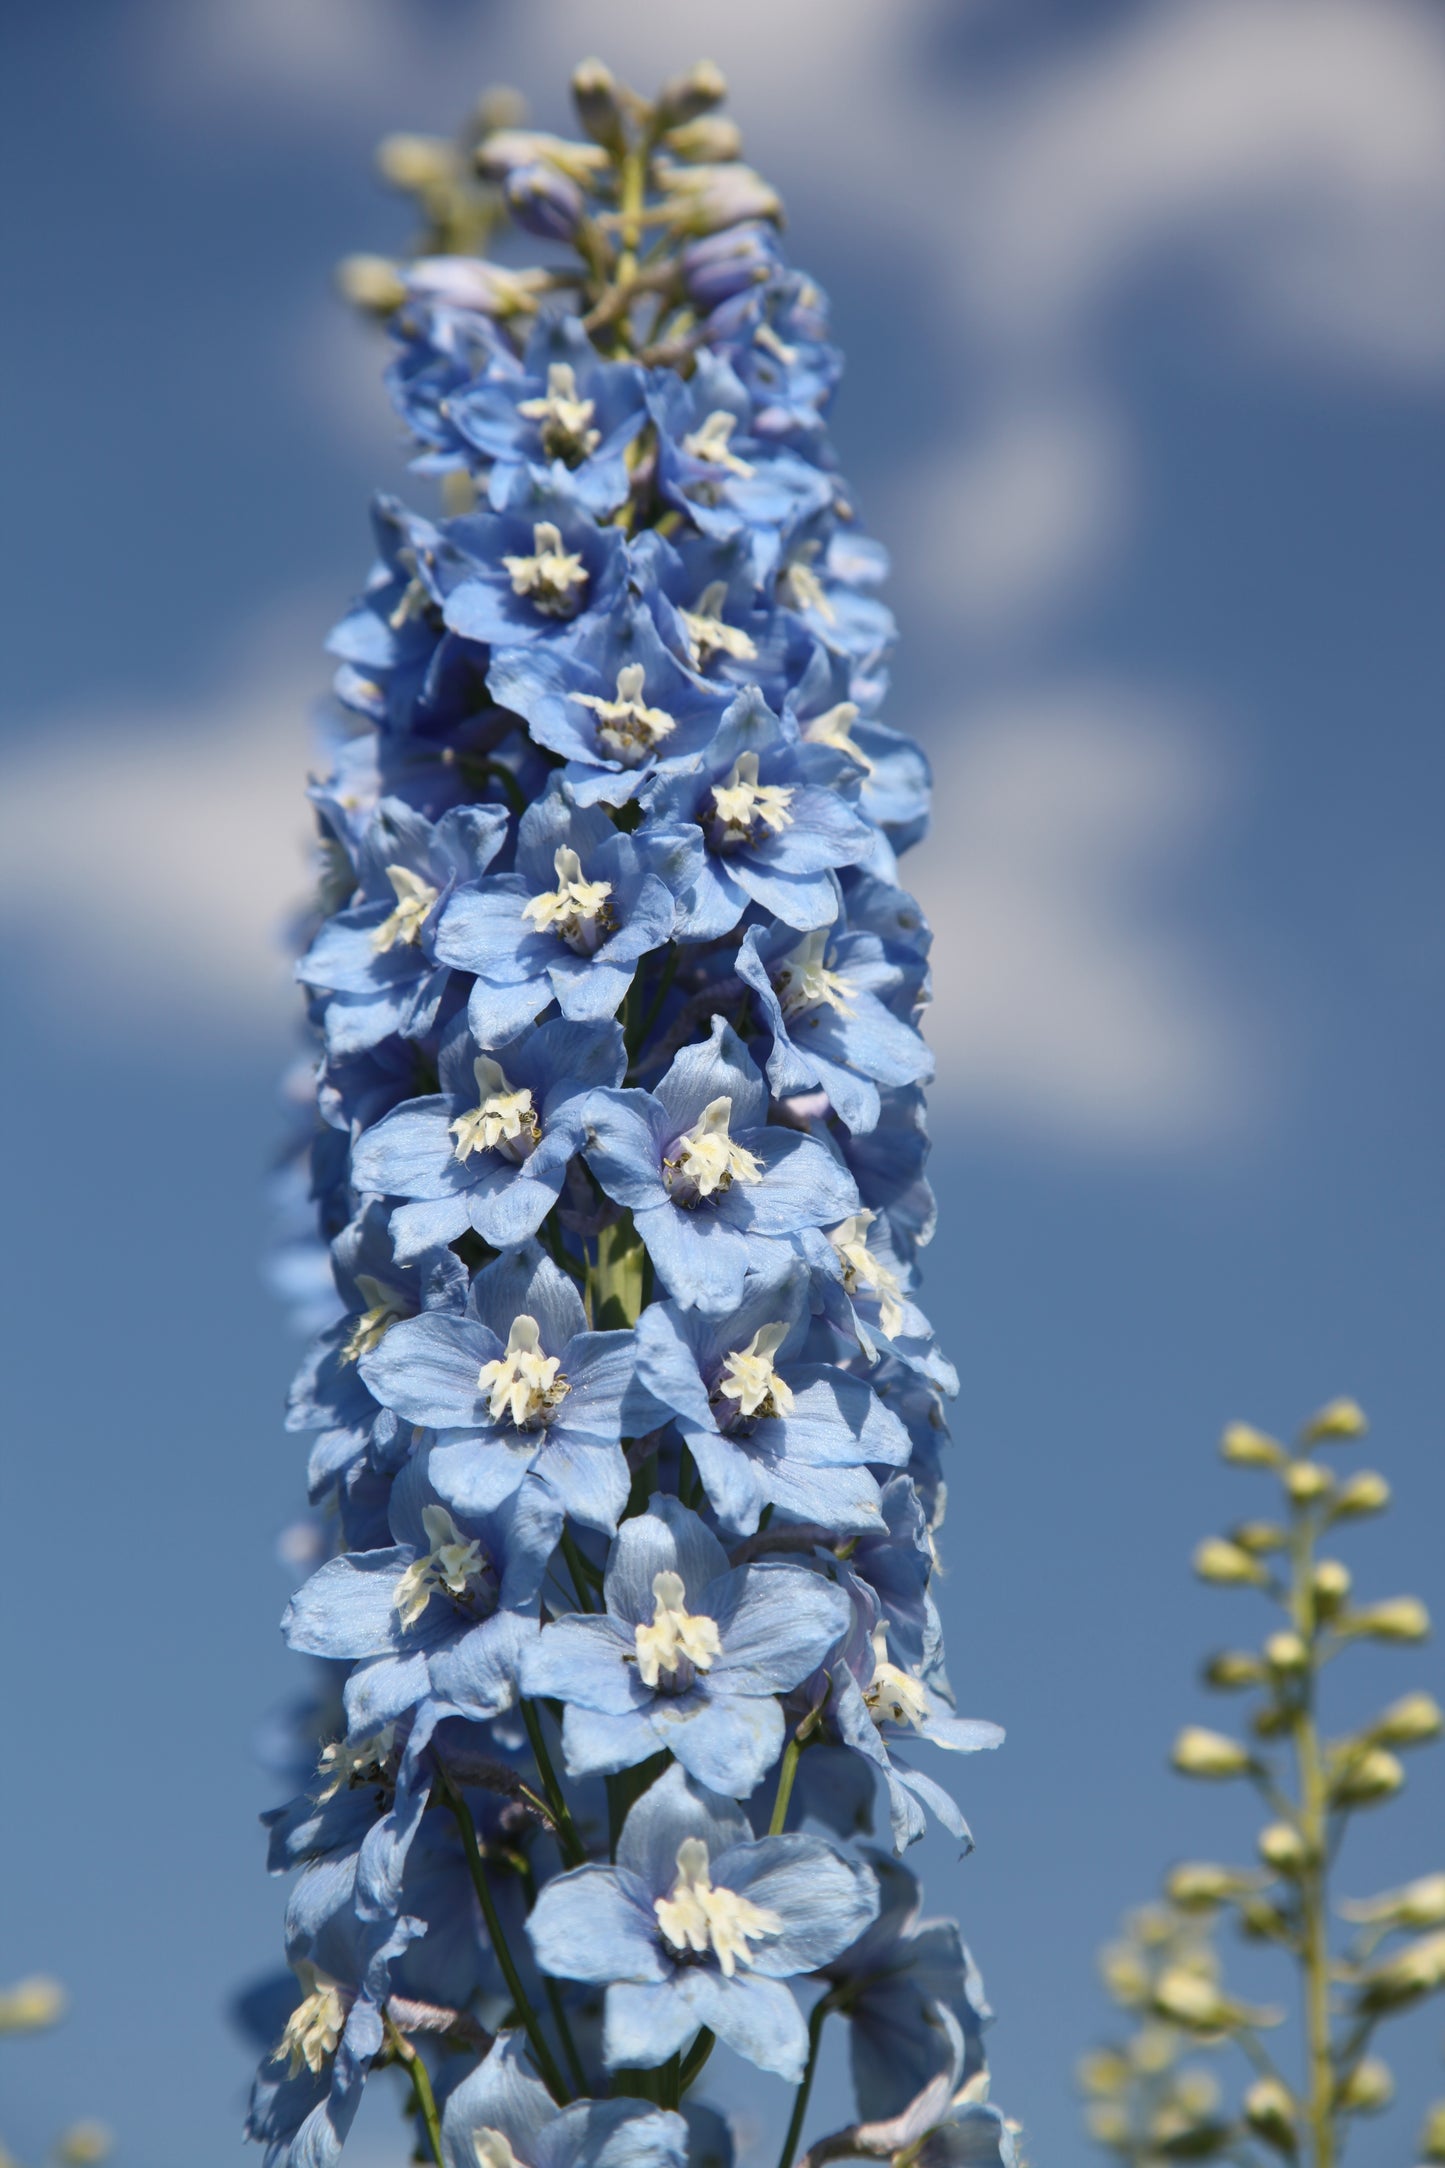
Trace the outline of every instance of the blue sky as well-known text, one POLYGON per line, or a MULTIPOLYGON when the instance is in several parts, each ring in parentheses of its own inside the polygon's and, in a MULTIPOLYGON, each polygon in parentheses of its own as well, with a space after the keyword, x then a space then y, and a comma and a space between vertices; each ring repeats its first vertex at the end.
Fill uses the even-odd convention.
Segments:
MULTIPOLYGON (((1441 499, 1445 496, 1445 34, 1421 0, 1181 0, 1176 6, 734 1, 725 16, 686 1, 64 0, 0 28, 0 152, 6 171, 8 626, 0 783, 13 1240, 7 1246, 10 1799, 4 1969, 60 1972, 75 2008, 54 2037, 8 2050, 6 2142, 30 2157, 65 2114, 100 2114, 120 2132, 122 2168, 232 2161, 244 2065, 220 2014, 230 1985, 272 1961, 281 1895, 262 1875, 250 1733, 286 1683, 274 1534, 300 1501, 301 1454, 277 1414, 292 1354, 257 1272, 290 1002, 273 931, 300 882, 306 709, 325 684, 319 639, 366 566, 365 497, 400 478, 372 342, 328 298, 335 256, 400 240, 404 222, 370 179, 370 144, 386 126, 447 127, 473 85, 510 76, 555 120, 569 64, 593 48, 643 82, 708 49, 728 70, 752 155, 784 189, 795 251, 829 287, 849 361, 837 436, 871 524, 893 548, 903 637, 892 717, 926 737, 939 771, 938 827, 915 875, 938 932, 936 1164, 942 1219, 926 1296, 963 1375, 944 1598, 962 1706, 1009 1725, 1006 1750, 958 1776, 980 1845, 962 1869, 931 1843, 923 1862, 935 1908, 960 1913, 997 2002, 996 2085, 1046 2162, 1080 2158, 1070 2067, 1101 2019, 1092 1952, 1172 1855, 1248 1842, 1248 1823, 1163 1770, 1201 1648, 1248 1623, 1188 1580, 1187 1550, 1249 1494, 1211 1458, 1228 1416, 1286 1426, 1338 1390, 1365 1400, 1401 1511, 1357 1544, 1363 1583, 1444 1600, 1439 1287, 1441 499)), ((1361 1843, 1360 1883, 1437 1866, 1445 1781, 1425 1758, 1406 1802, 1361 1843)), ((1439 2078, 1439 2021, 1413 2023, 1401 2088, 1414 2105, 1439 2078)), ((1442 1681, 1435 1650, 1379 1663, 1381 1693, 1442 1681)))

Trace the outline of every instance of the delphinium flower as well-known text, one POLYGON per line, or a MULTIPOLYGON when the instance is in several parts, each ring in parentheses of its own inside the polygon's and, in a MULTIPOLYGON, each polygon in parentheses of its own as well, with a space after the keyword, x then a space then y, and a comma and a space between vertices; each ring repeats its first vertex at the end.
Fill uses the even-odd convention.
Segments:
MULTIPOLYGON (((1262 1472, 1278 1486, 1278 1517, 1246 1519, 1197 1546, 1193 1568, 1207 1585, 1262 1594, 1283 1616, 1257 1647, 1229 1648, 1210 1656, 1201 1674, 1208 1689, 1254 1696, 1245 1739, 1192 1723, 1176 1737, 1174 1769, 1204 1783, 1249 1782, 1266 1811, 1250 1865, 1180 1862, 1166 1876, 1162 1902, 1139 1909, 1101 1963, 1110 1997, 1135 2020, 1133 2032, 1087 2057, 1080 2068, 1091 2134, 1106 2151, 1137 2168, 1182 2158, 1261 2163, 1278 2159, 1335 2168, 1356 2125, 1392 2104, 1395 2080, 1375 2046, 1380 2025, 1445 1989, 1445 1873, 1429 1872, 1365 1900, 1339 1895, 1339 1853, 1354 1816, 1389 1802, 1406 1782, 1402 1754, 1441 1737, 1445 1714, 1428 1691, 1408 1691, 1357 1728, 1331 1736, 1322 1727, 1323 1668, 1367 1644, 1411 1646, 1427 1639, 1429 1615, 1415 1596, 1360 1601, 1346 1563, 1320 1546, 1344 1526, 1382 1513, 1391 1501, 1388 1481, 1376 1471, 1336 1472, 1328 1454, 1362 1437, 1366 1422, 1356 1403, 1340 1399, 1319 1410, 1290 1447, 1242 1422, 1224 1431, 1222 1455, 1234 1467, 1262 1472), (1290 1968, 1304 2067, 1292 2076, 1264 2035, 1291 2011, 1254 2005, 1228 1990, 1217 1931, 1231 1919, 1248 1942, 1279 1954, 1290 1968), (1220 2078, 1198 2058, 1239 2048, 1252 2074, 1236 2106, 1228 2105, 1220 2078)), ((1434 2107, 1418 2144, 1420 2162, 1445 2160, 1445 2105, 1434 2107)))
MULTIPOLYGON (((269 1816, 271 1867, 293 1874, 285 1976, 248 1994, 241 2014, 265 2047, 249 2126, 277 2165, 323 2168, 338 2155, 372 2072, 400 2069, 419 2158, 474 2168, 669 2168, 727 2157, 726 2128, 693 2091, 715 2043, 796 2087, 781 2168, 796 2160, 825 2020, 850 2027, 859 2119, 821 2143, 828 2155, 1014 2163, 1015 2130, 985 2098, 982 1985, 951 1924, 923 1919, 916 1880, 886 1854, 856 1849, 880 1802, 900 1853, 933 1814, 966 1845, 958 1805, 913 1753, 993 1747, 998 1727, 956 1714, 932 1591, 951 1371, 918 1300, 919 1255, 933 1228, 922 1098, 929 931, 896 866, 928 817, 924 756, 882 718, 892 621, 875 591, 885 567, 836 468, 825 417, 840 372, 820 291, 782 255, 777 195, 742 162, 717 72, 704 64, 645 102, 590 62, 574 76, 578 140, 526 130, 513 109, 458 140, 390 139, 383 168, 419 197, 427 229, 416 261, 351 260, 347 287, 390 327, 390 391, 438 506, 377 505, 375 570, 338 627, 328 769, 312 783, 322 875, 298 970, 315 1036, 314 1120, 285 1195, 308 1194, 338 1300, 301 1366, 289 1420, 316 1433, 286 1637, 315 1663, 316 1692, 271 1744, 297 1795, 269 1816), (475 251, 502 215, 546 245, 540 267, 501 266, 475 251)), ((293 1236, 284 1277, 311 1305, 315 1281, 293 1236)))

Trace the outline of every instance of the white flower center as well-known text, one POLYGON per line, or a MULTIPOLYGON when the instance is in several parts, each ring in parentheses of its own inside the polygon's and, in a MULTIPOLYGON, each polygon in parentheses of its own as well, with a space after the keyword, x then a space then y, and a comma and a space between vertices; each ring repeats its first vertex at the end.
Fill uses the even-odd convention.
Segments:
POLYGON ((354 1364, 377 1347, 393 1323, 413 1314, 411 1307, 401 1293, 369 1275, 357 1274, 356 1286, 363 1300, 368 1306, 356 1320, 340 1350, 338 1359, 344 1364, 354 1364))
POLYGON ((778 586, 780 599, 787 605, 801 612, 812 609, 827 623, 835 623, 836 615, 810 559, 818 546, 810 543, 805 553, 791 560, 779 575, 778 586))
POLYGON ((771 353, 786 366, 790 366, 798 360, 799 350, 783 340, 772 325, 761 321, 754 330, 754 343, 771 353))
POLYGON ((534 555, 504 555, 502 562, 509 575, 514 593, 531 601, 542 614, 560 617, 571 616, 580 602, 580 590, 587 585, 588 575, 580 555, 565 549, 560 531, 552 522, 537 522, 533 529, 534 555))
POLYGON ((758 780, 759 766, 758 754, 750 751, 739 754, 725 783, 713 785, 714 811, 709 826, 714 847, 725 851, 760 839, 760 834, 777 834, 793 823, 789 808, 794 792, 791 787, 761 784, 758 780))
POLYGON ((844 1286, 850 1296, 862 1295, 877 1300, 882 1330, 891 1338, 903 1324, 902 1285, 897 1275, 869 1250, 866 1233, 876 1216, 871 1210, 864 1210, 840 1223, 830 1234, 829 1239, 842 1261, 844 1286))
POLYGON ((560 1359, 541 1352, 539 1327, 534 1319, 524 1314, 513 1320, 505 1355, 483 1365, 478 1374, 478 1390, 489 1395, 489 1411, 494 1421, 508 1415, 517 1429, 535 1425, 571 1390, 567 1380, 560 1375, 560 1359))
POLYGON ((491 1588, 491 1564, 480 1542, 467 1538, 457 1527, 449 1511, 440 1505, 429 1505, 422 1510, 422 1522, 431 1549, 407 1567, 397 1585, 393 1603, 403 1628, 412 1628, 423 1615, 433 1595, 444 1594, 457 1604, 472 1605, 491 1588))
POLYGON ((335 2052, 345 2026, 347 2011, 340 1989, 330 1980, 318 1979, 318 1983, 290 2015, 273 2060, 288 2060, 290 2076, 296 2077, 304 2066, 315 2076, 335 2052))
POLYGON ((342 1740, 333 1741, 324 1747, 318 1761, 318 1773, 325 1781, 316 1796, 322 1803, 343 1790, 385 1780, 391 1775, 388 1766, 395 1747, 396 1737, 395 1725, 389 1724, 370 1737, 354 1745, 342 1740))
POLYGON ((714 653, 725 653, 733 660, 748 661, 757 658, 756 644, 746 632, 727 623, 721 614, 726 598, 726 584, 720 581, 707 585, 693 610, 679 612, 688 643, 691 662, 695 669, 703 669, 714 653))
POLYGON ((519 2168, 511 2143, 504 2133, 493 2127, 484 2126, 472 2132, 472 2145, 480 2168, 519 2168))
POLYGON ((530 1088, 512 1090, 498 1062, 483 1054, 473 1062, 480 1103, 448 1125, 455 1142, 454 1153, 464 1163, 472 1153, 500 1150, 517 1164, 528 1157, 540 1139, 541 1131, 530 1088))
POLYGON ((828 942, 828 929, 820 929, 806 934, 800 944, 782 959, 771 975, 785 1016, 791 1017, 809 1009, 825 1006, 832 1007, 845 1017, 855 1013, 848 1005, 848 998, 856 989, 847 978, 827 968, 824 961, 828 942))
POLYGON ((558 363, 549 366, 546 395, 522 402, 517 410, 521 417, 539 424, 543 450, 551 458, 559 458, 571 466, 591 454, 600 442, 600 432, 590 426, 595 410, 595 402, 578 397, 574 369, 570 364, 558 363))
POLYGON ((736 416, 724 410, 717 410, 708 415, 698 429, 685 436, 681 444, 684 453, 698 461, 719 467, 741 478, 751 478, 755 469, 732 450, 730 441, 736 425, 736 416))
POLYGON ((732 1104, 730 1096, 721 1096, 710 1103, 690 1130, 678 1139, 664 1166, 672 1200, 689 1208, 700 1199, 724 1193, 735 1179, 749 1185, 762 1179, 762 1167, 756 1156, 732 1140, 729 1132, 732 1104))
POLYGON ((571 694, 572 700, 592 710, 598 717, 597 737, 605 749, 626 766, 636 766, 677 726, 674 718, 665 711, 647 704, 643 697, 645 672, 642 664, 622 665, 617 674, 617 695, 614 700, 594 695, 571 694))
POLYGON ((384 869, 397 899, 396 907, 370 935, 371 948, 378 954, 386 953, 400 945, 415 945, 419 939, 423 923, 437 900, 439 890, 405 867, 394 864, 384 869))
POLYGON ((867 773, 872 773, 875 764, 865 754, 850 734, 853 723, 858 719, 860 711, 855 703, 845 700, 808 721, 803 727, 803 736, 808 742, 824 744, 846 755, 867 773))
POLYGON ((615 922, 608 902, 613 890, 610 882, 584 880, 578 853, 569 846, 560 846, 554 854, 554 866, 558 879, 558 889, 534 895, 523 907, 522 916, 533 923, 539 932, 551 930, 579 955, 595 954, 615 922))
POLYGON ((795 1395, 773 1366, 773 1359, 790 1329, 782 1322, 765 1325, 754 1334, 746 1349, 730 1351, 725 1358, 724 1373, 716 1389, 717 1396, 737 1402, 737 1412, 746 1418, 785 1416, 792 1411, 795 1395))
POLYGON ((653 1575, 654 1615, 651 1624, 639 1624, 634 1630, 637 1664, 642 1683, 654 1690, 661 1684, 676 1692, 691 1686, 694 1671, 707 1671, 722 1650, 717 1625, 710 1616, 690 1614, 686 1609, 684 1584, 678 1573, 665 1569, 653 1575))
POLYGON ((871 1636, 874 1659, 873 1677, 864 1692, 864 1699, 876 1725, 888 1720, 914 1728, 919 1728, 927 1714, 928 1702, 926 1691, 920 1682, 888 1660, 886 1622, 880 1622, 871 1636))
POLYGON ((752 1962, 750 1943, 781 1934, 785 1923, 777 1912, 758 1905, 728 1889, 714 1889, 710 1881, 708 1847, 702 1838, 687 1838, 679 1846, 676 1857, 678 1874, 670 1897, 654 1899, 654 1910, 664 1938, 676 1951, 703 1954, 712 1949, 725 1976, 731 1978, 740 1962, 746 1969, 752 1962))

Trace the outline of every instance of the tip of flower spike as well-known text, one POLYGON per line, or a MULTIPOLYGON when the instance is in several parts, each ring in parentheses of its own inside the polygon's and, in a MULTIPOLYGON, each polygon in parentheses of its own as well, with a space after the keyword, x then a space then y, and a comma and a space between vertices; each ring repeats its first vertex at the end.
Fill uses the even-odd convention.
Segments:
POLYGON ((1357 1402, 1349 1398, 1337 1398, 1324 1405, 1303 1427, 1299 1436, 1304 1444, 1350 1440, 1363 1436, 1368 1428, 1368 1420, 1357 1402))
POLYGON ((337 265, 335 275, 337 287, 343 298, 353 306, 369 314, 388 316, 406 300, 407 289, 398 267, 391 259, 376 254, 354 253, 343 258, 337 265))

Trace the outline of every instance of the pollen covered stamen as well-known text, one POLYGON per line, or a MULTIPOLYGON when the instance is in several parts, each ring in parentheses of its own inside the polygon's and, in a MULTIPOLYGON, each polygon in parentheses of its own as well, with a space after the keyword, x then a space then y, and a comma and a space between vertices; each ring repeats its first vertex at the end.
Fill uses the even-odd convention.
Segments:
POLYGON ((685 436, 682 442, 682 452, 697 461, 718 467, 741 478, 751 478, 756 470, 732 450, 730 441, 738 418, 726 410, 716 410, 708 415, 698 429, 685 436))
POLYGON ((867 1232, 877 1215, 866 1209, 842 1221, 830 1234, 829 1239, 842 1262, 844 1287, 850 1297, 872 1299, 879 1304, 881 1330, 891 1338, 903 1325, 902 1284, 896 1274, 868 1248, 867 1232))
POLYGON ((704 589, 693 611, 679 611, 693 669, 704 670, 714 653, 724 653, 732 660, 749 661, 756 659, 757 645, 746 632, 727 623, 722 614, 727 594, 726 583, 719 581, 710 584, 704 589))
POLYGON ((860 711, 855 703, 847 701, 837 704, 820 715, 810 719, 803 727, 803 736, 809 743, 820 743, 842 753, 867 773, 872 773, 874 765, 850 734, 852 725, 858 719, 860 711))
POLYGON ((817 547, 809 544, 808 554, 795 558, 784 567, 778 578, 779 600, 800 612, 812 610, 827 623, 836 622, 836 613, 810 560, 817 547))
POLYGON ((472 1063, 480 1100, 478 1105, 449 1124, 456 1159, 464 1163, 473 1152, 498 1151, 518 1165, 528 1157, 540 1141, 541 1129, 530 1088, 512 1089, 498 1062, 483 1054, 472 1063))
POLYGON ((448 1509, 436 1504, 422 1509, 422 1523, 431 1549, 408 1566, 398 1582, 393 1602, 402 1626, 409 1629, 420 1619, 434 1595, 444 1595, 461 1607, 474 1610, 495 1593, 496 1583, 490 1560, 480 1542, 466 1537, 457 1527, 448 1509))
POLYGON ((509 2140, 503 2132, 493 2127, 482 2127, 472 2132, 472 2146, 480 2168, 521 2168, 509 2140))
POLYGON ((678 1139, 662 1163, 672 1201, 690 1209, 700 1201, 724 1194, 735 1179, 749 1185, 762 1179, 763 1168, 756 1156, 732 1140, 729 1131, 732 1107, 731 1096, 721 1096, 710 1103, 690 1130, 678 1139))
POLYGON ((855 1013, 847 1001, 856 988, 846 977, 827 968, 825 962, 829 930, 821 929, 807 934, 799 944, 782 959, 771 975, 784 1015, 790 1018, 808 1010, 828 1006, 847 1018, 855 1013))
POLYGON ((783 832, 794 820, 789 808, 794 794, 792 787, 760 784, 758 755, 750 750, 739 755, 726 781, 712 787, 714 810, 708 824, 709 838, 716 850, 726 852, 783 832))
POLYGON ((654 1900, 654 1910, 663 1936, 676 1952, 702 1955, 712 1950, 725 1977, 732 1978, 739 1964, 748 1969, 753 1962, 752 1943, 779 1935, 786 1924, 776 1911, 756 1904, 729 1889, 712 1887, 706 1841, 696 1837, 683 1840, 676 1854, 678 1873, 670 1896, 654 1900))
POLYGON ((778 1322, 760 1327, 745 1349, 730 1351, 725 1358, 724 1373, 717 1386, 715 1397, 736 1403, 730 1414, 759 1420, 788 1415, 794 1406, 794 1394, 772 1363, 790 1328, 786 1323, 778 1322))
POLYGON ((569 846, 560 846, 554 854, 554 866, 558 879, 558 889, 533 896, 523 907, 522 914, 539 932, 554 931, 575 953, 591 956, 599 949, 616 924, 609 900, 613 892, 611 882, 584 880, 578 853, 569 846))
POLYGON ((397 899, 396 907, 370 935, 371 948, 378 954, 388 953, 396 946, 414 945, 419 941, 422 926, 438 898, 439 890, 402 865, 393 864, 384 869, 397 899))
POLYGON ((318 1983, 288 2018, 280 2043, 272 2059, 289 2063, 288 2075, 294 2078, 304 2068, 316 2076, 334 2054, 345 2027, 348 2008, 340 1989, 332 1982, 318 1975, 318 1983))
POLYGON ((891 1721, 915 1729, 921 1726, 929 1710, 927 1694, 921 1683, 888 1660, 886 1622, 880 1622, 871 1636, 874 1659, 873 1677, 864 1692, 864 1699, 875 1724, 891 1721))
POLYGON ((685 1586, 678 1573, 664 1569, 653 1576, 652 1586, 655 1608, 652 1622, 636 1625, 634 1633, 638 1671, 643 1684, 652 1689, 680 1693, 691 1687, 696 1671, 707 1671, 722 1649, 717 1625, 711 1617, 691 1614, 687 1611, 685 1586))
POLYGON ((353 1745, 343 1740, 332 1741, 324 1747, 318 1761, 318 1775, 324 1780, 316 1794, 318 1801, 325 1802, 344 1790, 393 1781, 392 1763, 396 1744, 396 1726, 389 1724, 375 1734, 353 1745))
POLYGON ((552 522, 537 522, 533 528, 534 555, 504 555, 502 562, 510 577, 514 594, 530 600, 542 614, 559 617, 571 616, 578 606, 589 576, 580 555, 565 549, 560 531, 552 522))
POLYGON ((560 1359, 541 1352, 539 1325, 525 1313, 513 1321, 505 1354, 481 1367, 478 1376, 478 1390, 489 1397, 489 1411, 494 1422, 508 1416, 516 1428, 529 1428, 544 1422, 552 1409, 565 1397, 571 1386, 560 1373, 560 1359))
POLYGON ((339 1350, 338 1360, 345 1365, 354 1364, 377 1347, 392 1324, 415 1313, 401 1293, 369 1275, 357 1274, 355 1283, 358 1293, 367 1305, 339 1350))
POLYGON ((586 694, 571 694, 572 700, 592 710, 598 718, 597 736, 603 750, 629 768, 639 765, 676 726, 675 719, 664 710, 648 705, 643 697, 645 674, 642 664, 622 665, 617 674, 617 694, 615 699, 586 694))
POLYGON ((595 410, 595 402, 578 396, 574 368, 568 363, 555 363, 548 367, 546 395, 519 403, 517 413, 524 419, 538 423, 544 454, 573 467, 593 452, 600 441, 600 431, 590 426, 595 410))

